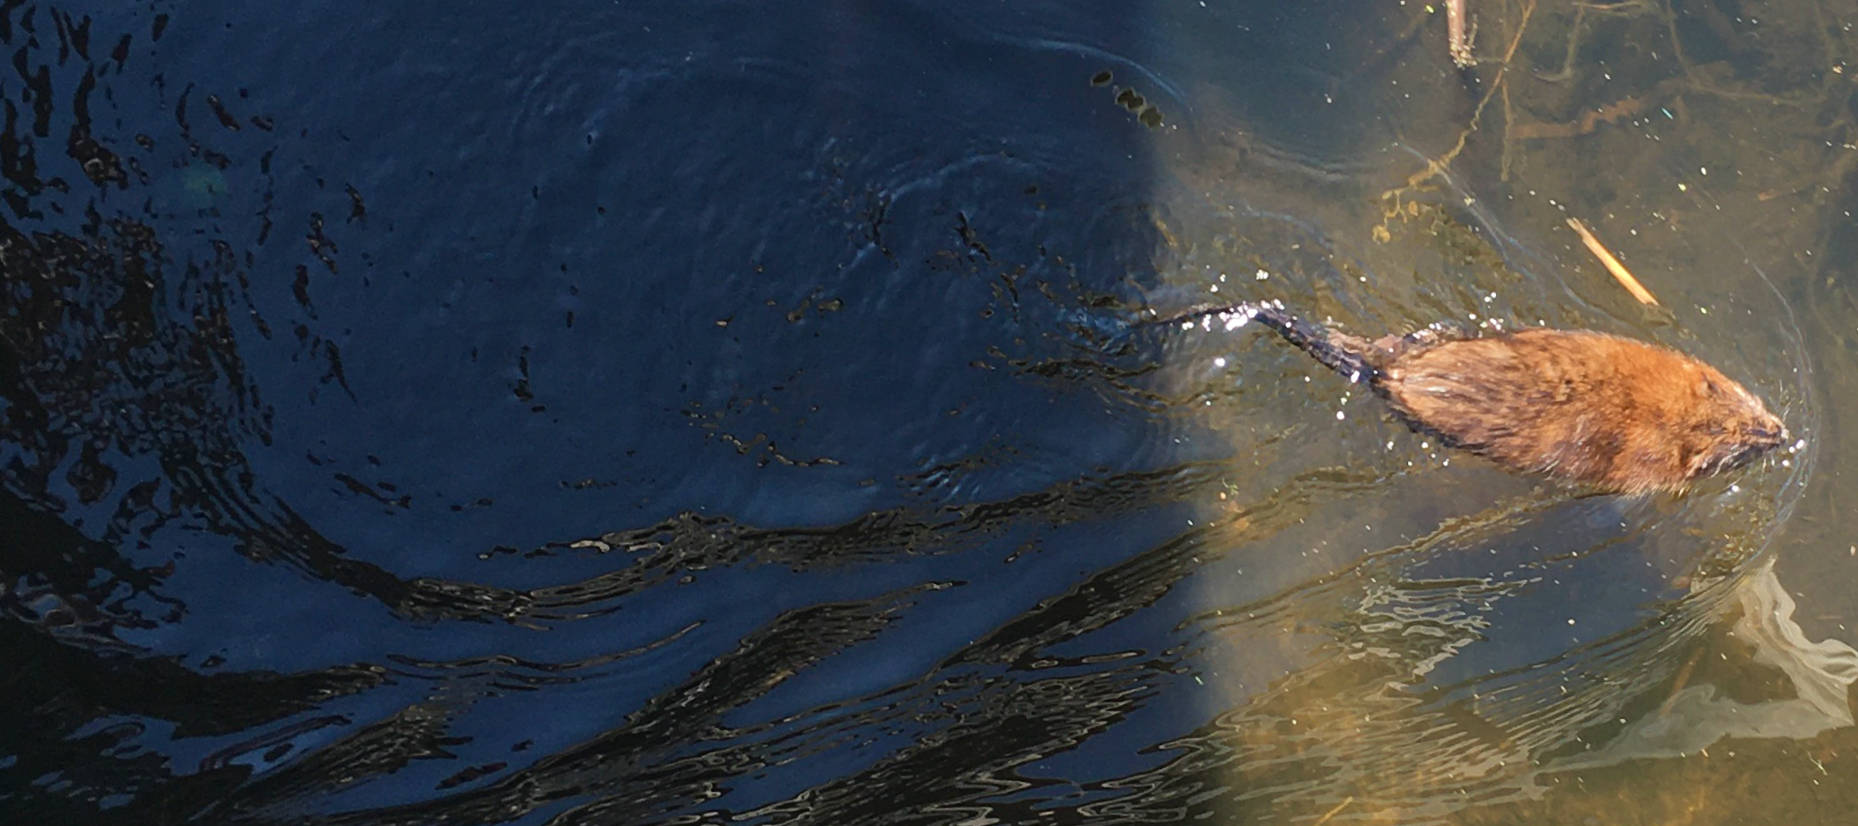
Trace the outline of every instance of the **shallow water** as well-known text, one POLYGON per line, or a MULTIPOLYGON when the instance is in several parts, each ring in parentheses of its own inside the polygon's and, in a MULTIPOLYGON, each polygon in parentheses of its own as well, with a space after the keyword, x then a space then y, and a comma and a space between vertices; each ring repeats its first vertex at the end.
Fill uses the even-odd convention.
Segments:
POLYGON ((1847 8, 1792 2, 1743 15, 1732 4, 1477 5, 1479 65, 1460 72, 1447 61, 1443 19, 1420 5, 1151 4, 1103 11, 1066 4, 618 4, 537 10, 462 6, 19 5, 6 10, 0 261, 1 628, 13 664, 0 708, 0 802, 52 822, 631 823, 1307 822, 1311 823, 1842 822, 1853 806, 1854 559, 1842 464, 1854 358, 1854 19, 1847 8), (1791 451, 1678 497, 1601 497, 1507 474, 1406 431, 1374 400, 1259 330, 1181 330, 1132 323, 1144 313, 1231 298, 1274 298, 1355 331, 1405 330, 1443 319, 1601 328, 1682 347, 1747 382, 1803 437, 1791 451), (1590 223, 1663 303, 1638 306, 1563 226, 1568 215, 1590 223))

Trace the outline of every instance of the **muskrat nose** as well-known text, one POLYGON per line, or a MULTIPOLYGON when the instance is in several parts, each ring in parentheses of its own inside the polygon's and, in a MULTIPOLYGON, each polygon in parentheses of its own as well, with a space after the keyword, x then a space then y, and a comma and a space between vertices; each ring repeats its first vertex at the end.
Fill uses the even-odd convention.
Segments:
POLYGON ((1789 440, 1790 435, 1784 425, 1777 422, 1773 424, 1751 428, 1748 434, 1755 440, 1766 445, 1779 445, 1789 440))

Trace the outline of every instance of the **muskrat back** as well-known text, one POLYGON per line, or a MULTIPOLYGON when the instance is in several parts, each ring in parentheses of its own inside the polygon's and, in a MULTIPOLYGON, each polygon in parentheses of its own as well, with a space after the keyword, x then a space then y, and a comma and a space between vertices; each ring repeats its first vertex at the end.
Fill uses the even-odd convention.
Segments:
POLYGON ((1537 328, 1475 336, 1432 328, 1413 335, 1364 339, 1321 328, 1285 311, 1281 305, 1247 303, 1193 311, 1167 320, 1180 321, 1215 315, 1257 318, 1328 366, 1356 381, 1367 382, 1412 428, 1437 435, 1449 445, 1483 455, 1513 470, 1540 473, 1624 494, 1682 489, 1697 479, 1739 465, 1783 443, 1789 437, 1782 423, 1759 399, 1712 366, 1674 350, 1623 337, 1589 331, 1537 328))

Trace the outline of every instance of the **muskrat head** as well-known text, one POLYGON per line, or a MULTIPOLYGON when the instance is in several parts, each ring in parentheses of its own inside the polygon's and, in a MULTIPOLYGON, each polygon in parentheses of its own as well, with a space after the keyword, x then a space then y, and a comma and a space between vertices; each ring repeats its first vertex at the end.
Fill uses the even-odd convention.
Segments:
POLYGON ((1689 477, 1697 478, 1737 467, 1785 443, 1790 437, 1782 421, 1766 409, 1762 401, 1740 385, 1712 368, 1703 365, 1695 377, 1696 411, 1698 416, 1692 429, 1692 450, 1688 464, 1689 477))

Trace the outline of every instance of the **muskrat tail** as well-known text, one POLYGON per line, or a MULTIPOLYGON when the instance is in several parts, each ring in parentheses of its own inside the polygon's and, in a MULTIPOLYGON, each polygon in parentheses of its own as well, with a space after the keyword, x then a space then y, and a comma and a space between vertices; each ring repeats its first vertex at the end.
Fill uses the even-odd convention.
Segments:
POLYGON ((1364 382, 1371 379, 1376 372, 1369 360, 1373 345, 1367 340, 1333 331, 1307 321, 1285 309, 1280 301, 1265 302, 1243 302, 1226 305, 1199 308, 1163 318, 1144 320, 1148 324, 1169 324, 1190 323, 1211 316, 1222 317, 1227 329, 1233 329, 1252 319, 1259 320, 1320 362, 1346 377, 1352 382, 1364 382))

